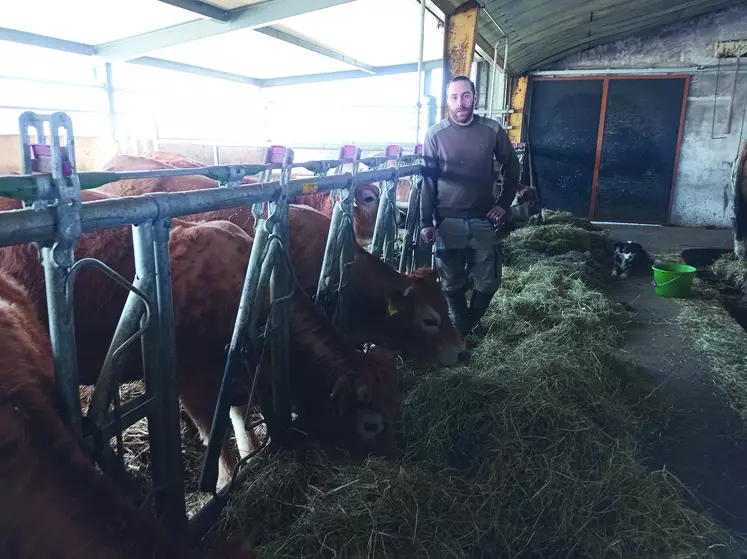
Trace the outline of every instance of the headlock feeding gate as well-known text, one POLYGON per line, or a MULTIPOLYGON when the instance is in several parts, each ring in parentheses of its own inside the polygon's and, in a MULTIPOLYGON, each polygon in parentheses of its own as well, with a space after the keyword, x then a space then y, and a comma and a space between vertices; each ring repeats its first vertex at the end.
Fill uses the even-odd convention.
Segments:
POLYGON ((153 484, 152 497, 157 517, 175 534, 201 538, 217 518, 231 490, 249 473, 248 455, 236 466, 231 483, 217 491, 219 453, 228 425, 234 379, 247 356, 269 348, 272 373, 272 404, 263 412, 272 444, 285 444, 292 419, 289 392, 289 299, 295 288, 294 274, 289 255, 288 199, 307 192, 329 192, 335 201, 315 302, 343 331, 347 323, 351 267, 356 255, 353 221, 354 192, 357 183, 384 183, 377 216, 372 252, 393 265, 396 236, 396 187, 400 177, 412 177, 404 244, 399 264, 400 272, 412 271, 416 246, 422 151, 404 157, 399 146, 389 146, 383 156, 364 158, 356 146, 343 146, 337 160, 294 162, 293 149, 277 146, 269 147, 263 165, 237 165, 127 172, 77 172, 73 126, 65 112, 44 115, 26 111, 19 119, 24 174, 0 177, 0 195, 23 200, 23 209, 0 212, 0 246, 37 243, 44 269, 58 409, 63 420, 85 450, 109 476, 127 476, 121 461, 108 442, 114 438, 121 457, 123 430, 147 417, 153 484), (171 218, 241 206, 252 206, 256 234, 248 264, 200 480, 200 489, 213 494, 213 499, 187 522, 182 471, 179 404, 176 380, 175 330, 170 269, 169 241, 171 218), (91 267, 130 291, 85 416, 81 412, 73 307, 73 285, 82 268, 91 267), (132 283, 102 262, 91 258, 75 260, 75 246, 84 233, 131 225, 136 275, 132 283), (180 176, 201 174, 219 182, 218 188, 184 192, 169 192, 82 202, 81 191, 121 180, 180 176), (122 356, 140 341, 146 393, 123 404, 119 401, 122 356), (269 290, 270 308, 266 326, 259 324, 259 312, 269 290), (314 173, 314 178, 290 179, 293 168, 303 168, 314 173), (242 184, 242 178, 259 174, 260 184, 242 184), (37 143, 32 145, 29 130, 34 129, 37 143), (272 171, 279 171, 279 180, 271 180, 272 171), (352 165, 352 171, 343 173, 343 165, 352 165), (362 163, 372 170, 358 171, 362 163))

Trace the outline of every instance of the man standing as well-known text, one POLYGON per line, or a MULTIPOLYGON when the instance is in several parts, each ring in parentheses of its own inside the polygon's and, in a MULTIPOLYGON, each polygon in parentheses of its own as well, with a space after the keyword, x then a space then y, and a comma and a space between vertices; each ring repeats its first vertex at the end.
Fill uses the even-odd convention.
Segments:
POLYGON ((501 282, 502 262, 499 237, 493 226, 505 217, 515 196, 520 176, 520 162, 506 132, 497 121, 473 114, 476 103, 475 86, 467 76, 457 76, 448 83, 447 100, 450 116, 429 128, 424 140, 424 181, 421 197, 421 211, 422 239, 429 244, 435 243, 435 262, 455 327, 465 335, 478 326, 501 282), (494 157, 502 166, 503 186, 499 196, 495 195, 494 157), (465 295, 471 284, 473 290, 468 307, 465 295))

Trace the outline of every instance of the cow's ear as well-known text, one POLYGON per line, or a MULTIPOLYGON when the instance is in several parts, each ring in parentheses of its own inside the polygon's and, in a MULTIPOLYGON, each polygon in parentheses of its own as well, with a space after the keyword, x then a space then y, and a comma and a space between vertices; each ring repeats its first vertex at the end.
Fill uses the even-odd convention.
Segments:
POLYGON ((352 387, 347 375, 342 375, 335 382, 332 390, 330 394, 330 400, 338 416, 341 416, 345 414, 349 406, 352 388, 352 387))

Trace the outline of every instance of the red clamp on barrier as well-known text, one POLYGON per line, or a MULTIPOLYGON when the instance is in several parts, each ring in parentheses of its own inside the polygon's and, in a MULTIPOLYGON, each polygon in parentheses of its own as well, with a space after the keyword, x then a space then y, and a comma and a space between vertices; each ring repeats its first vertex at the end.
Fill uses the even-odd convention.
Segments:
POLYGON ((266 155, 266 159, 265 164, 272 165, 281 165, 283 164, 286 152, 286 148, 282 146, 273 145, 268 148, 266 155))
MULTIPOLYGON (((32 171, 42 173, 52 173, 53 164, 52 151, 52 146, 45 144, 30 144, 33 157, 32 164, 32 171)), ((61 150, 63 176, 67 177, 72 175, 72 166, 69 159, 67 148, 63 146, 59 149, 61 150)))
POLYGON ((347 162, 353 162, 355 159, 357 151, 357 147, 354 145, 344 145, 340 151, 340 155, 339 160, 347 162))
POLYGON ((388 145, 385 151, 385 155, 388 157, 397 157, 395 158, 401 157, 402 152, 402 148, 400 146, 396 145, 388 145))
POLYGON ((414 153, 417 155, 423 155, 424 151, 423 150, 423 144, 417 144, 415 147, 414 153))

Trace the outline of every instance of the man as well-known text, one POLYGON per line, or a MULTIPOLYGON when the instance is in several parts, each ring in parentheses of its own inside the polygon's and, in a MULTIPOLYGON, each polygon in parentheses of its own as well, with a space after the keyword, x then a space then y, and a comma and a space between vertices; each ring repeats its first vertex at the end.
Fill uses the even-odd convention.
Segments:
POLYGON ((477 99, 474 85, 467 76, 457 76, 449 82, 446 92, 450 116, 428 129, 424 143, 424 182, 421 195, 421 236, 426 243, 435 245, 436 266, 455 326, 465 335, 477 328, 501 282, 502 264, 499 238, 494 226, 505 217, 515 196, 520 176, 519 159, 505 131, 497 121, 473 114, 477 99), (503 187, 499 197, 494 194, 495 177, 494 159, 502 165, 503 187), (470 286, 473 290, 468 307, 465 294, 470 286))

